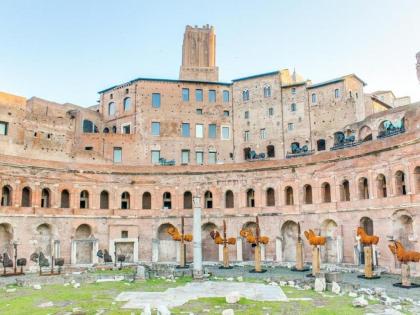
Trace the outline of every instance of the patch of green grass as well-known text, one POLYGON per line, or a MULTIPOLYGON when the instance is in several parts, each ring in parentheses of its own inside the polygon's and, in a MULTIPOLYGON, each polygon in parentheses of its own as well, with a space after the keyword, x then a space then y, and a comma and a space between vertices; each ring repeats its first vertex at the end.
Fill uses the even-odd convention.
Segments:
POLYGON ((44 285, 41 290, 37 290, 27 287, 16 287, 16 292, 8 293, 0 291, 0 314, 5 315, 24 315, 28 314, 33 315, 60 314, 70 311, 74 308, 82 308, 88 315, 96 314, 98 310, 102 309, 106 310, 105 314, 131 314, 132 310, 124 310, 120 308, 123 303, 117 303, 114 300, 118 294, 124 291, 163 291, 169 288, 184 285, 192 280, 190 276, 178 279, 176 282, 168 282, 163 279, 153 279, 144 281, 128 282, 123 281, 115 282, 107 282, 87 284, 81 284, 81 287, 76 289, 72 286, 54 285, 44 285), (54 307, 39 308, 38 305, 50 301, 54 303, 54 307))
POLYGON ((365 310, 352 307, 352 298, 345 296, 338 296, 330 297, 324 296, 312 290, 299 290, 289 287, 282 287, 289 298, 313 298, 308 301, 300 300, 285 302, 276 302, 256 301, 243 298, 236 304, 227 304, 224 297, 210 298, 203 298, 190 301, 182 306, 171 310, 173 314, 183 314, 183 312, 192 312, 195 314, 221 314, 222 310, 230 308, 234 310, 236 315, 263 315, 267 314, 292 315, 335 315, 339 314, 344 315, 363 315, 365 310))

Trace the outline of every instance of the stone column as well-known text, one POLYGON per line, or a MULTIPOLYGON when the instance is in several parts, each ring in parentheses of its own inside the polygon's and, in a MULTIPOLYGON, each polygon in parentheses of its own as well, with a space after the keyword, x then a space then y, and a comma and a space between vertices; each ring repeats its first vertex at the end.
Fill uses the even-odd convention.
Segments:
POLYGON ((281 238, 277 237, 275 242, 276 256, 276 260, 277 262, 281 262, 283 261, 283 257, 282 242, 281 238))
POLYGON ((410 268, 409 263, 404 263, 402 264, 401 265, 402 282, 402 286, 409 287, 411 286, 410 275, 410 268))
POLYGON ((338 264, 342 263, 343 259, 343 240, 340 234, 339 236, 338 234, 336 242, 337 256, 337 264, 338 264))
POLYGON ((366 246, 364 247, 365 261, 365 267, 364 269, 366 278, 372 278, 373 274, 372 267, 372 249, 370 246, 366 246))
POLYGON ((320 253, 319 246, 313 246, 312 251, 312 275, 315 276, 320 273, 320 253))
POLYGON ((74 240, 72 240, 71 243, 71 265, 75 265, 76 263, 76 256, 77 246, 77 242, 74 240))
POLYGON ((237 249, 237 256, 236 260, 239 262, 242 262, 243 260, 242 243, 242 237, 237 237, 237 241, 236 245, 237 249))
POLYGON ((157 239, 152 239, 152 262, 158 262, 159 258, 159 240, 157 239))
POLYGON ((296 268, 297 270, 301 270, 304 268, 303 255, 303 244, 302 240, 298 240, 296 244, 296 268))
POLYGON ((218 245, 218 258, 219 262, 223 262, 224 260, 224 246, 222 245, 218 245))
POLYGON ((194 265, 193 270, 193 278, 199 280, 203 278, 202 255, 202 250, 201 227, 201 210, 200 197, 196 195, 193 200, 194 205, 193 220, 193 246, 194 250, 193 265, 194 265))

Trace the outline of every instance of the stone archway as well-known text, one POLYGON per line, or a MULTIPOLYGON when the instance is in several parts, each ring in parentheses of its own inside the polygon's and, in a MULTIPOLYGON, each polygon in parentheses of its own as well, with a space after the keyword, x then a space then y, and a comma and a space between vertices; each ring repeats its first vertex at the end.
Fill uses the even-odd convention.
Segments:
POLYGON ((283 257, 282 261, 287 262, 296 262, 296 245, 298 237, 298 224, 291 220, 284 222, 281 228, 282 244, 282 249, 283 257))
MULTIPOLYGON (((246 261, 253 261, 255 256, 254 255, 254 249, 251 244, 249 244, 245 238, 242 238, 242 246, 243 260, 246 261)), ((256 233, 256 228, 257 226, 255 222, 248 222, 243 225, 244 230, 246 228, 247 228, 251 230, 255 237, 256 233)))
POLYGON ((217 230, 217 226, 213 223, 209 222, 202 225, 202 249, 203 261, 216 262, 219 260, 219 245, 216 245, 214 241, 210 236, 210 232, 214 230, 217 230))
MULTIPOLYGON (((75 240, 77 245, 75 249, 76 255, 75 260, 76 264, 93 264, 93 254, 94 244, 96 240, 94 239, 92 229, 90 225, 86 224, 82 224, 77 227, 75 234, 75 240)), ((111 252, 110 255, 114 255, 111 252)))
POLYGON ((404 247, 408 250, 414 250, 415 244, 414 246, 413 237, 414 232, 413 227, 413 218, 408 214, 405 213, 398 216, 397 217, 393 222, 393 238, 396 240, 400 241, 404 247))
POLYGON ((36 232, 34 238, 36 246, 35 251, 35 252, 39 253, 41 252, 47 257, 51 257, 52 253, 53 241, 53 236, 52 229, 51 225, 50 225, 46 223, 42 223, 44 224, 40 224, 36 229, 36 232))
POLYGON ((4 253, 8 253, 11 258, 12 253, 12 251, 13 245, 12 247, 13 239, 13 230, 12 226, 8 223, 1 223, 0 226, 0 255, 4 253))
MULTIPOLYGON (((368 235, 373 235, 374 233, 373 222, 371 218, 367 217, 363 217, 360 219, 359 226, 363 228, 368 235)), ((365 247, 364 245, 360 243, 360 252, 359 256, 360 260, 360 264, 364 264, 365 263, 364 250, 363 248, 365 247)))
POLYGON ((159 226, 157 234, 157 237, 159 241, 158 254, 158 261, 163 262, 177 262, 177 254, 178 246, 177 242, 173 240, 171 236, 168 234, 167 229, 170 227, 174 227, 171 223, 166 223, 159 226))
POLYGON ((321 247, 321 254, 322 262, 329 263, 337 263, 337 244, 338 228, 337 224, 334 220, 328 219, 322 223, 321 228, 321 235, 326 237, 326 245, 321 247))

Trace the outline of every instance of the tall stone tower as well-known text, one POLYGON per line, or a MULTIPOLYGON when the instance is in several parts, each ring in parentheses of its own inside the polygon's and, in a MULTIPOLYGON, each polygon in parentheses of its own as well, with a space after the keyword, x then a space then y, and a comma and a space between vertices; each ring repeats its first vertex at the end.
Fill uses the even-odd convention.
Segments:
POLYGON ((182 64, 180 68, 180 74, 179 76, 180 80, 203 81, 214 82, 218 82, 218 68, 216 65, 216 37, 214 27, 207 24, 201 28, 196 26, 195 27, 187 26, 184 34, 182 54, 182 64))

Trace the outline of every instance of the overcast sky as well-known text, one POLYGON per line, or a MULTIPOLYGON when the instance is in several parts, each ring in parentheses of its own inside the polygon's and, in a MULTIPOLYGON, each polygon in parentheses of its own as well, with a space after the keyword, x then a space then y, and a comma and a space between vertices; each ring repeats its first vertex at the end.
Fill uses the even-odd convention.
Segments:
POLYGON ((420 0, 403 0, 301 1, 297 0, 283 1, 276 0, 270 1, 169 1, 45 0, 41 1, 23 0, 0 0, 0 90, 28 97, 35 96, 58 102, 69 102, 84 106, 95 105, 98 98, 97 91, 139 77, 178 78, 183 34, 186 24, 199 25, 210 24, 215 26, 217 37, 217 63, 220 69, 220 80, 225 81, 244 76, 287 68, 294 70, 316 83, 351 73, 355 73, 368 83, 366 91, 391 89, 399 96, 410 95, 413 101, 420 100, 420 87, 415 70, 415 53, 420 50, 420 0))

